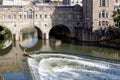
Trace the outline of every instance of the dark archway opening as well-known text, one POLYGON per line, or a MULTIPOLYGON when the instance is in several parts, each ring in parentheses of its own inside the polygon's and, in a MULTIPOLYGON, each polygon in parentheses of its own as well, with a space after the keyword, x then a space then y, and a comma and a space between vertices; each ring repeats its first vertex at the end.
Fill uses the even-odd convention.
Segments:
POLYGON ((71 36, 70 30, 65 26, 63 25, 56 25, 58 26, 54 26, 50 31, 49 35, 50 39, 52 38, 59 39, 70 38, 71 36))
POLYGON ((39 28, 35 26, 35 27, 37 30, 38 35, 38 39, 42 39, 42 32, 39 28))

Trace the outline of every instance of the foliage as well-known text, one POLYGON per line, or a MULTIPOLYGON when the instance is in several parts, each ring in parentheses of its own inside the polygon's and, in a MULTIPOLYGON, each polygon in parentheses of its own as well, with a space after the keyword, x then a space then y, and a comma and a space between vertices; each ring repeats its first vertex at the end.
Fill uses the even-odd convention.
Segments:
POLYGON ((118 10, 113 11, 113 15, 112 16, 116 26, 120 27, 120 9, 116 9, 118 10))
POLYGON ((0 5, 2 5, 3 0, 0 0, 0 5))
POLYGON ((12 34, 11 33, 8 29, 3 26, 0 26, 0 30, 5 31, 5 34, 0 35, 0 49, 2 49, 3 45, 6 41, 11 39, 12 38, 12 34))

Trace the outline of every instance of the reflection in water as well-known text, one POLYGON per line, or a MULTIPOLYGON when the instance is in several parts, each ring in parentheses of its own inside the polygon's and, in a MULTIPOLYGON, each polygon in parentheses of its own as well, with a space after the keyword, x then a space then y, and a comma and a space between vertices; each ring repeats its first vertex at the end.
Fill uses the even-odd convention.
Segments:
POLYGON ((39 53, 41 54, 31 55, 35 57, 33 58, 28 58, 28 62, 32 73, 33 75, 34 80, 119 80, 120 78, 120 64, 109 63, 107 62, 94 60, 92 59, 88 59, 80 57, 69 55, 71 54, 67 55, 58 53, 56 54, 50 53, 44 54, 46 53, 39 53))
MULTIPOLYGON (((27 48, 27 50, 33 52, 33 54, 37 52, 57 52, 61 53, 61 54, 50 55, 42 54, 34 59, 30 59, 33 63, 28 64, 33 67, 31 69, 39 69, 40 73, 40 74, 44 80, 50 80, 51 77, 51 80, 54 76, 54 80, 65 80, 68 78, 69 80, 72 79, 80 80, 79 77, 82 80, 86 79, 87 80, 96 80, 96 78, 102 80, 109 80, 113 79, 114 80, 119 80, 120 73, 119 69, 116 65, 114 66, 110 65, 113 63, 108 63, 104 62, 104 59, 105 59, 116 60, 115 62, 118 63, 120 63, 116 61, 120 60, 120 50, 118 50, 107 48, 100 47, 96 46, 76 44, 76 42, 74 41, 68 41, 54 40, 56 39, 50 40, 38 40, 37 34, 36 30, 32 29, 33 30, 28 30, 28 33, 25 32, 21 33, 24 36, 20 37, 20 45, 21 45, 20 47, 18 42, 15 47, 12 47, 12 45, 9 47, 2 50, 0 50, 0 72, 4 73, 3 74, 3 77, 7 79, 4 80, 16 80, 16 78, 21 77, 18 79, 27 80, 31 80, 30 76, 28 72, 28 67, 26 62, 26 58, 22 56, 22 50, 23 48, 27 48), (103 59, 102 61, 92 60, 90 58, 90 61, 82 58, 82 62, 80 56, 87 55, 86 57, 93 56, 92 59, 98 57, 103 59), (45 71, 42 71, 42 69, 45 69, 45 71), (65 52, 67 53, 62 53, 60 52, 65 52), (84 62, 85 64, 81 63, 84 62), (95 63, 94 64, 94 65, 91 64, 95 63), (118 69, 118 71, 115 70, 118 69), (90 79, 87 78, 90 77, 90 79), (12 79, 11 77, 12 75, 12 79)), ((32 70, 35 71, 37 74, 37 71, 36 70, 32 70)))
POLYGON ((24 48, 28 48, 28 51, 49 51, 47 52, 51 51, 68 52, 72 52, 75 54, 73 55, 78 55, 80 54, 92 56, 103 58, 113 60, 120 60, 120 50, 118 50, 107 48, 97 46, 93 46, 90 44, 91 45, 84 44, 80 42, 77 42, 73 40, 72 41, 70 40, 62 40, 64 41, 54 39, 46 40, 38 40, 36 29, 31 32, 25 33, 23 37, 23 40, 21 42, 21 46, 24 48))
POLYGON ((36 29, 32 29, 32 30, 33 31, 27 32, 22 33, 22 38, 20 43, 22 47, 29 48, 30 48, 36 45, 38 40, 37 30, 36 29))
POLYGON ((26 58, 22 56, 22 50, 21 52, 20 48, 16 47, 11 47, 13 46, 10 47, 3 50, 5 51, 1 50, 3 51, 0 50, 0 54, 2 53, 6 53, 6 55, 0 55, 0 73, 2 73, 2 75, 4 79, 5 80, 31 80, 31 78, 29 74, 28 69, 26 58), (8 49, 9 51, 7 54, 8 49))
POLYGON ((0 52, 0 56, 6 55, 10 53, 8 52, 10 52, 12 48, 12 43, 10 46, 5 48, 6 49, 1 49, 0 52))
POLYGON ((56 47, 61 45, 62 44, 62 40, 50 39, 50 45, 55 46, 56 46, 56 47))
POLYGON ((12 40, 6 40, 3 44, 2 50, 3 49, 4 49, 8 47, 12 44, 12 40))

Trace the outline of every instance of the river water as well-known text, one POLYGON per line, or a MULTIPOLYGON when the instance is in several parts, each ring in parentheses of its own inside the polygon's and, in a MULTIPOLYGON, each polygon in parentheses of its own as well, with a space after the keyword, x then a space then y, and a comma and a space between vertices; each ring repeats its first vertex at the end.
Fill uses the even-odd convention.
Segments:
POLYGON ((37 80, 120 80, 120 50, 116 50, 116 49, 102 47, 97 44, 93 44, 83 43, 78 41, 70 40, 60 40, 56 39, 44 40, 40 40, 37 38, 37 34, 36 31, 33 30, 33 31, 26 33, 22 34, 24 35, 20 40, 20 42, 14 43, 8 47, 0 50, 0 72, 5 80, 32 80, 32 77, 37 80), (23 52, 24 48, 26 48, 28 53, 31 52, 32 52, 33 60, 32 58, 28 58, 24 56, 23 57, 23 52), (30 68, 30 72, 29 70, 30 68), (31 75, 30 73, 31 71, 31 75))

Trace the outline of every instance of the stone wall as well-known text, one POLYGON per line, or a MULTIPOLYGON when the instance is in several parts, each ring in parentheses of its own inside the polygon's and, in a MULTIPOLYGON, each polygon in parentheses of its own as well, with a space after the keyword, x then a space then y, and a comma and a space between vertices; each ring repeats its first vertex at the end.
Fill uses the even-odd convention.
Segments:
POLYGON ((35 26, 39 29, 41 30, 42 34, 46 34, 46 36, 43 35, 42 37, 45 37, 45 39, 49 39, 49 32, 52 28, 53 26, 62 24, 63 25, 64 25, 69 29, 72 34, 71 37, 74 37, 75 32, 74 29, 75 26, 78 21, 81 21, 82 14, 81 7, 67 6, 38 6, 31 4, 24 6, 0 6, 0 25, 2 26, 6 26, 12 33, 16 35, 16 40, 19 40, 20 32, 23 28, 30 27, 35 27, 35 26))
POLYGON ((99 35, 96 34, 87 30, 77 29, 76 30, 76 35, 75 39, 82 41, 89 42, 98 42, 99 40, 99 35))

